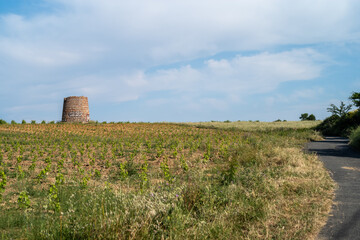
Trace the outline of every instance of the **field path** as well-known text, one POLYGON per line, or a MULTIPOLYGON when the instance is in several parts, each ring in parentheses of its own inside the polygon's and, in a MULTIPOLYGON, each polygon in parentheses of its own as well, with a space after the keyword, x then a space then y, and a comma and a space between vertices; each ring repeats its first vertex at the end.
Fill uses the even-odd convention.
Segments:
POLYGON ((330 217, 318 236, 318 239, 360 239, 360 153, 351 150, 348 144, 348 139, 337 137, 326 137, 325 141, 309 142, 307 149, 311 152, 316 152, 326 168, 331 172, 332 177, 338 185, 332 210, 330 217))

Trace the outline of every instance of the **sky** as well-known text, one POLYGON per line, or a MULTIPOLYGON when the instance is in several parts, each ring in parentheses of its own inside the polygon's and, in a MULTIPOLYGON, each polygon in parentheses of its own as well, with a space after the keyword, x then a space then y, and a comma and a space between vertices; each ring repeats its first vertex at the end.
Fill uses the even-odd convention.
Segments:
POLYGON ((341 100, 347 103, 351 92, 360 92, 360 1, 356 0, 195 0, 0 0, 0 119, 9 120, 61 121, 63 98, 70 96, 87 96, 89 101, 90 119, 99 121, 164 122, 174 122, 258 120, 262 121, 287 120, 298 120, 302 113, 314 114, 320 120, 331 115, 325 110, 331 104, 339 105, 341 100))

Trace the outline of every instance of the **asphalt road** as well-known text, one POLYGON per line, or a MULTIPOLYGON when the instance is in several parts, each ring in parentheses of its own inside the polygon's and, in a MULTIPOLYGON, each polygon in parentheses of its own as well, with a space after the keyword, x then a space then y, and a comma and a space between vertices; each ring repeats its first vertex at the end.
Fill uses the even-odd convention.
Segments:
POLYGON ((308 151, 312 152, 316 152, 326 168, 330 171, 332 178, 336 181, 338 185, 331 214, 326 224, 323 228, 318 236, 318 239, 352 239, 350 240, 360 239, 360 153, 352 150, 348 145, 348 139, 337 137, 328 137, 323 141, 312 142, 308 144, 308 151))

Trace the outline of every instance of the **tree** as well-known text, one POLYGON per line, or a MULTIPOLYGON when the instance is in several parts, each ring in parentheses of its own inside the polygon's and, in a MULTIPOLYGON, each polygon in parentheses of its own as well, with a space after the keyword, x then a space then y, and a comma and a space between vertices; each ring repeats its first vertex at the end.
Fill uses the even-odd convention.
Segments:
POLYGON ((307 118, 306 120, 313 121, 317 120, 316 119, 316 117, 312 114, 310 114, 307 118))
POLYGON ((327 108, 328 113, 329 112, 333 114, 331 115, 336 115, 342 117, 346 115, 350 110, 352 106, 351 104, 350 104, 346 106, 342 100, 341 103, 339 107, 335 106, 337 105, 332 104, 331 103, 329 108, 327 108))
POLYGON ((300 121, 304 121, 307 120, 307 119, 309 115, 308 113, 302 113, 304 114, 300 114, 302 115, 298 118, 302 120, 300 121))
POLYGON ((309 115, 308 113, 304 113, 298 118, 302 120, 300 121, 315 121, 316 119, 315 115, 311 114, 309 115))
POLYGON ((351 96, 348 98, 353 102, 354 106, 355 106, 359 108, 360 108, 360 92, 353 92, 351 96))

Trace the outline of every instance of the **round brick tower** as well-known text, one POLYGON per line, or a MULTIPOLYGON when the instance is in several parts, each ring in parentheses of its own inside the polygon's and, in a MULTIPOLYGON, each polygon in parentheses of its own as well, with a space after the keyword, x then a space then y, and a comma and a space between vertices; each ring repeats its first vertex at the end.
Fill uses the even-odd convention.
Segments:
POLYGON ((80 122, 85 123, 89 122, 90 118, 89 113, 88 98, 83 96, 71 96, 64 99, 62 118, 62 122, 80 122))

